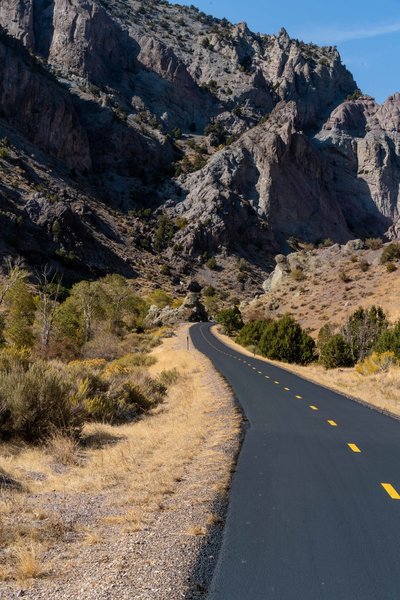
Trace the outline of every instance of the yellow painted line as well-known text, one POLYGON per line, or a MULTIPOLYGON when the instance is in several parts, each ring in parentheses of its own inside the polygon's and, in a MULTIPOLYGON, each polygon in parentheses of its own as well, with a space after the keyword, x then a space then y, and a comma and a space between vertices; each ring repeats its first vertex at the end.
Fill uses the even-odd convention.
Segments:
POLYGON ((270 379, 270 378, 267 374, 265 377, 266 379, 270 379))
POLYGON ((336 422, 332 420, 328 420, 327 422, 332 426, 335 427, 337 426, 337 423, 336 422))
POLYGON ((392 499, 396 500, 400 500, 400 495, 391 484, 387 483, 382 483, 381 485, 392 499))
POLYGON ((296 395, 297 400, 298 399, 302 399, 302 396, 298 395, 296 395))
POLYGON ((275 384, 279 385, 279 381, 274 381, 275 384))
POLYGON ((318 411, 318 408, 316 406, 312 405, 310 405, 310 409, 312 409, 314 411, 318 411))
POLYGON ((354 452, 357 453, 361 453, 361 451, 359 447, 356 444, 352 443, 348 443, 349 448, 354 452))
POLYGON ((283 389, 286 391, 290 391, 290 388, 286 387, 283 389))

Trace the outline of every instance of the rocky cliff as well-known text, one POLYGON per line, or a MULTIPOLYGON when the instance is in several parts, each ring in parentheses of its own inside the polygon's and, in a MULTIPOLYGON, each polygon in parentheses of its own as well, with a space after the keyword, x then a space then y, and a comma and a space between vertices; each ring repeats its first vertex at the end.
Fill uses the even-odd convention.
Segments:
POLYGON ((0 7, 0 156, 2 220, 19 229, 0 248, 1 253, 21 253, 32 261, 52 260, 74 273, 119 270, 136 275, 164 261, 171 270, 170 283, 176 284, 202 270, 203 257, 217 255, 220 268, 229 267, 231 256, 245 256, 255 277, 249 279, 255 286, 264 279, 275 253, 287 250, 290 238, 311 242, 329 238, 341 243, 355 237, 378 236, 392 238, 400 235, 400 97, 397 93, 380 106, 369 96, 362 96, 334 47, 319 47, 290 38, 284 28, 276 35, 255 34, 243 23, 237 25, 205 15, 193 7, 172 6, 163 0, 2 0, 0 7))

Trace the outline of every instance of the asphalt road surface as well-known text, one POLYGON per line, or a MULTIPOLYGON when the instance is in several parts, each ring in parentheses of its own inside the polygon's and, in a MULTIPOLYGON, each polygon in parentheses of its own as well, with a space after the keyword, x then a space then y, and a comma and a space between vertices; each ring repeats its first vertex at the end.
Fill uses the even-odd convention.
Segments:
POLYGON ((198 324, 191 328, 192 341, 196 348, 209 357, 233 388, 249 422, 233 481, 222 547, 209 593, 208 600, 400 600, 400 422, 281 369, 233 350, 214 337, 208 324, 198 324))

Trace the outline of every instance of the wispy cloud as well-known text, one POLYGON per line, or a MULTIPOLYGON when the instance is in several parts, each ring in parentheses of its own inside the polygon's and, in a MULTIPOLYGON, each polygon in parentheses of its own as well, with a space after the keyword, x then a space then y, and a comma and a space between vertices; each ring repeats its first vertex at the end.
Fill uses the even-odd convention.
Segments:
POLYGON ((394 33, 400 32, 400 21, 389 24, 384 24, 372 26, 368 26, 346 30, 345 28, 341 29, 323 30, 315 31, 310 37, 316 42, 333 43, 337 43, 354 40, 371 38, 394 33))

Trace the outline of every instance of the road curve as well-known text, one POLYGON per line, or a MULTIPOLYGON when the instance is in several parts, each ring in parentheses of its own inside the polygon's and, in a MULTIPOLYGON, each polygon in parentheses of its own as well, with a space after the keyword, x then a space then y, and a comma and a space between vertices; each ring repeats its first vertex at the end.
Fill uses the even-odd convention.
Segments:
POLYGON ((270 364, 247 356, 225 345, 212 334, 209 324, 197 324, 190 329, 193 345, 208 357, 231 385, 248 419, 249 423, 233 480, 223 543, 214 576, 207 600, 400 600, 400 457, 400 422, 270 364))

